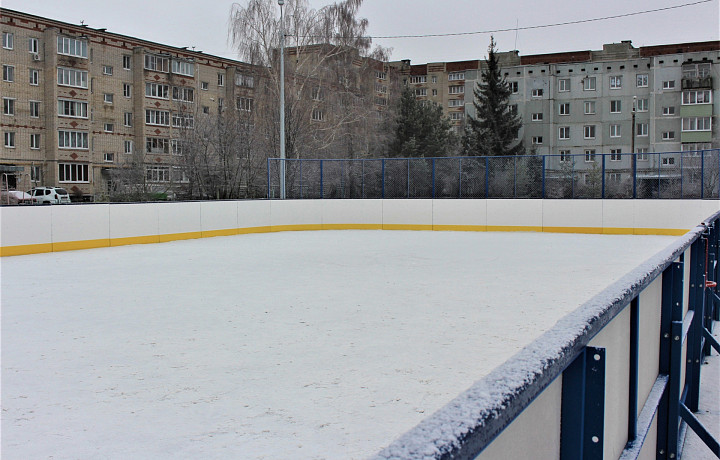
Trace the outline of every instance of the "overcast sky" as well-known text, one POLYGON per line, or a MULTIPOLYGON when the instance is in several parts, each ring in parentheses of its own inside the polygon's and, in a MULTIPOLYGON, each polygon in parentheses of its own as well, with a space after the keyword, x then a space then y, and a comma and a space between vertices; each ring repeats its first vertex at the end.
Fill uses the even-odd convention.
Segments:
MULTIPOLYGON (((458 33, 529 27, 619 15, 704 1, 700 0, 608 0, 591 2, 584 0, 555 0, 537 1, 523 0, 489 1, 465 0, 365 0, 360 13, 370 21, 369 33, 374 36, 458 33)), ((236 55, 227 43, 228 16, 233 2, 224 0, 212 0, 204 2, 180 2, 168 0, 74 0, 69 3, 56 0, 2 0, 3 7, 76 24, 83 21, 91 27, 180 47, 187 46, 206 53, 237 59, 236 55)), ((603 44, 629 40, 636 46, 715 40, 719 39, 720 17, 718 0, 713 0, 680 8, 602 21, 547 28, 494 33, 500 51, 518 49, 522 55, 581 50, 600 50, 603 44)), ((475 35, 431 38, 376 39, 373 43, 393 48, 391 60, 411 59, 414 64, 484 58, 490 38, 489 32, 475 35)), ((330 0, 310 0, 312 6, 317 9, 327 4, 330 0)))

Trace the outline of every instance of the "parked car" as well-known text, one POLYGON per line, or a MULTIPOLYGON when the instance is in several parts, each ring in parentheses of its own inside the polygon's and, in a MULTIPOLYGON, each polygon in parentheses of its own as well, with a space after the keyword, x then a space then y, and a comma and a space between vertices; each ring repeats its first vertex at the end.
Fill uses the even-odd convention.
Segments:
POLYGON ((67 204, 71 203, 70 197, 68 193, 65 189, 56 187, 37 187, 28 192, 31 196, 35 198, 37 203, 62 204, 67 204))
POLYGON ((8 204, 12 205, 23 204, 34 204, 37 200, 29 194, 25 192, 17 190, 7 190, 0 192, 0 204, 6 205, 8 204))

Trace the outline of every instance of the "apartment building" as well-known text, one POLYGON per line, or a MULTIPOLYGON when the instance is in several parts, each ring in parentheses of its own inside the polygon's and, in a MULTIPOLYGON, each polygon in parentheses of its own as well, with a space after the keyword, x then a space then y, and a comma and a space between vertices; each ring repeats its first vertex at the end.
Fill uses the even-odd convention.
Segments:
MULTIPOLYGON (((630 156, 623 157, 622 153, 693 151, 720 147, 715 125, 720 114, 720 107, 717 103, 720 72, 720 42, 687 43, 635 48, 628 40, 618 43, 604 45, 602 51, 587 51, 521 56, 517 51, 498 53, 501 68, 512 92, 510 102, 524 120, 520 135, 526 147, 536 153, 557 155, 556 162, 566 161, 572 155, 584 155, 588 163, 594 162, 597 153, 611 154, 610 160, 629 167, 630 156)), ((419 99, 433 101, 441 105, 459 133, 462 129, 466 116, 474 115, 473 92, 481 76, 484 60, 413 65, 408 61, 392 62, 419 99)), ((664 162, 674 162, 673 156, 666 156, 664 162)), ((648 157, 640 155, 637 160, 642 161, 648 157)))
POLYGON ((112 181, 111 171, 129 164, 134 158, 145 170, 144 182, 162 191, 168 184, 186 181, 187 176, 179 160, 182 150, 180 131, 192 127, 197 113, 217 113, 228 100, 251 108, 256 70, 247 64, 186 49, 172 47, 84 26, 69 24, 5 9, 1 9, 2 48, 0 54, 3 70, 2 89, 3 111, 0 120, 4 140, 0 157, 0 170, 4 184, 25 191, 37 185, 64 186, 76 200, 90 201, 105 195, 112 181))

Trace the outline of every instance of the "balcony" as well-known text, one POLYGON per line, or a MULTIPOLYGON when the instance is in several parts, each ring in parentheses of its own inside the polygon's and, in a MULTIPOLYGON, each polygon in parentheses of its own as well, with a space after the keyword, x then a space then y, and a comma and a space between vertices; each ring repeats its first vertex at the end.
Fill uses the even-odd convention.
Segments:
POLYGON ((713 89, 713 80, 711 76, 704 76, 706 77, 682 78, 682 90, 701 89, 713 89))

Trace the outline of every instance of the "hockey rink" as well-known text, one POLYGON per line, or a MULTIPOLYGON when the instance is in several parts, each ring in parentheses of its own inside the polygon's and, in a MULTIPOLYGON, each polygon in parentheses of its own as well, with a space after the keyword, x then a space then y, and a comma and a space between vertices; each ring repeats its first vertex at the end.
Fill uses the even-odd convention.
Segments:
POLYGON ((276 459, 367 458, 434 412, 552 326, 555 322, 673 241, 675 237, 608 235, 348 230, 259 234, 0 258, 2 354, 2 458, 205 459, 247 458, 276 459))

